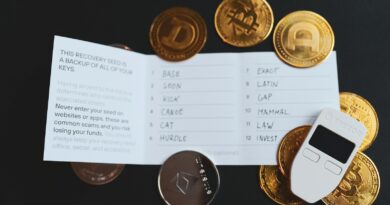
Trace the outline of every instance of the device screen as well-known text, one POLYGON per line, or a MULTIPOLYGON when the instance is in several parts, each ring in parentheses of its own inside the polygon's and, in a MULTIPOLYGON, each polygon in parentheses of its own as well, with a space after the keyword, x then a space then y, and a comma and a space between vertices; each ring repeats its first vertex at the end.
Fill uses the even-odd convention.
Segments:
POLYGON ((321 125, 318 125, 311 138, 309 141, 309 144, 314 147, 327 154, 337 160, 343 163, 346 163, 350 155, 355 147, 355 144, 330 130, 321 125))

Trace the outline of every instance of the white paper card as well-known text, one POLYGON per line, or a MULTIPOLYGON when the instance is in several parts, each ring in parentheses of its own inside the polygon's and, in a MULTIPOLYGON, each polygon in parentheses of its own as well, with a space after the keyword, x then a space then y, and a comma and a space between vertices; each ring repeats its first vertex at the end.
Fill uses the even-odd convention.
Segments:
POLYGON ((45 141, 44 160, 134 164, 161 164, 167 157, 181 150, 194 150, 204 153, 218 165, 245 165, 276 164, 276 153, 279 142, 288 131, 298 126, 312 123, 323 107, 339 108, 339 98, 336 57, 335 52, 323 63, 313 68, 307 69, 293 68, 281 62, 273 52, 199 54, 188 60, 181 62, 167 62, 153 55, 145 55, 107 46, 56 36, 54 44, 45 141))

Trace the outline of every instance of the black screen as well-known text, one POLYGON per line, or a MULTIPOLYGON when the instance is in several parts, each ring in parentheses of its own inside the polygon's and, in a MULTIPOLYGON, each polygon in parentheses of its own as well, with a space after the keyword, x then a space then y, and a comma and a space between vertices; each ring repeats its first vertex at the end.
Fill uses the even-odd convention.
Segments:
POLYGON ((321 125, 318 125, 312 137, 309 142, 310 145, 316 148, 332 157, 337 160, 343 163, 346 163, 351 153, 355 147, 355 144, 321 125))

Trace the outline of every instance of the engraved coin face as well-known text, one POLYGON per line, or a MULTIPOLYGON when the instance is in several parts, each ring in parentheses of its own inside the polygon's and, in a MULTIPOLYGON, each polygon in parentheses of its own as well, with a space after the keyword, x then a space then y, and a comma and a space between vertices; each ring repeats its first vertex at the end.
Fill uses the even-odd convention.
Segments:
POLYGON ((364 124, 367 130, 365 137, 362 144, 359 148, 360 151, 363 151, 369 148, 375 140, 379 129, 379 122, 377 114, 375 110, 371 104, 367 100, 360 96, 356 94, 347 92, 341 92, 340 95, 340 103, 341 111, 349 115, 354 118, 358 121, 364 124))
POLYGON ((161 167, 158 179, 158 187, 163 200, 170 205, 206 205, 211 203, 219 189, 220 181, 218 170, 214 164, 205 156, 200 153, 192 151, 183 151, 175 154, 168 158, 161 167))
POLYGON ((217 9, 215 16, 215 27, 217 32, 224 42, 237 47, 247 47, 257 45, 266 39, 272 30, 274 19, 272 10, 269 4, 264 0, 223 0, 217 9))
POLYGON ((280 59, 290 65, 297 67, 305 68, 314 66, 325 60, 330 54, 333 49, 335 40, 333 30, 329 24, 322 16, 310 11, 297 11, 289 14, 280 20, 275 29, 273 38, 274 48, 280 59))
POLYGON ((260 185, 261 189, 265 192, 267 196, 275 202, 279 204, 286 205, 298 205, 305 204, 300 198, 294 195, 291 191, 289 179, 283 175, 280 171, 278 166, 261 166, 259 173, 260 185))
POLYGON ((180 7, 174 7, 163 12, 153 20, 150 30, 150 42, 157 55, 166 60, 173 61, 179 61, 187 59, 193 56, 203 48, 207 38, 207 30, 206 25, 202 17, 197 13, 191 9, 180 7))
POLYGON ((112 181, 118 177, 123 170, 125 166, 126 165, 114 164, 109 164, 87 163, 79 163, 73 162, 72 161, 71 166, 77 176, 83 181, 88 184, 95 185, 101 185, 106 184, 112 181))
POLYGON ((379 173, 375 165, 372 160, 362 153, 358 152, 349 168, 343 178, 341 182, 335 190, 330 194, 322 200, 325 204, 330 205, 369 205, 373 204, 377 197, 380 189, 380 180, 379 173))
POLYGON ((278 157, 277 155, 280 170, 284 176, 289 177, 290 177, 290 174, 292 163, 296 155, 296 154, 303 143, 307 135, 310 130, 311 126, 301 126, 294 129, 287 133, 281 142, 279 146, 278 153, 278 157))

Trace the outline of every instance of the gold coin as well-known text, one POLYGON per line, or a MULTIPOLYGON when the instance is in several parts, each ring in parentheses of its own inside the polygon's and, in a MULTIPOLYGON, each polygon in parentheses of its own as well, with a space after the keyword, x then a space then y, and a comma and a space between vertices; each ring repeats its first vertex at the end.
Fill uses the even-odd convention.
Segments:
POLYGON ((261 166, 259 173, 260 185, 261 189, 265 192, 267 196, 277 203, 284 205, 299 205, 305 203, 301 199, 296 196, 291 192, 289 179, 284 176, 279 170, 278 166, 261 166))
POLYGON ((179 61, 187 59, 193 56, 203 48, 207 38, 207 30, 206 25, 202 17, 197 13, 191 9, 180 7, 174 7, 163 12, 155 18, 151 26, 149 35, 151 44, 155 52, 163 59, 171 61, 179 61))
POLYGON ((322 200, 325 204, 330 205, 369 205, 373 204, 377 197, 380 189, 380 180, 379 173, 375 165, 371 160, 371 159, 362 153, 358 152, 349 168, 347 172, 344 176, 341 182, 335 190, 329 195, 322 200))
POLYGON ((283 175, 287 177, 291 176, 290 175, 291 167, 296 154, 303 143, 307 135, 311 128, 311 126, 300 126, 288 132, 284 137, 279 146, 278 153, 278 157, 277 155, 280 170, 283 175))
POLYGON ((215 27, 217 32, 224 42, 237 47, 247 47, 257 45, 266 39, 272 30, 274 19, 272 10, 269 4, 264 0, 223 0, 217 9, 215 16, 215 27))
POLYGON ((367 129, 366 135, 361 146, 359 148, 360 151, 363 151, 370 147, 376 138, 379 128, 379 123, 377 114, 375 110, 372 106, 367 100, 360 96, 356 94, 347 92, 340 92, 340 103, 341 111, 347 114, 364 124, 367 129))
POLYGON ((335 40, 333 30, 329 24, 322 16, 310 11, 297 11, 289 14, 280 20, 275 29, 273 39, 274 47, 279 58, 288 64, 296 67, 305 68, 314 66, 325 60, 330 54, 333 49, 335 40))

